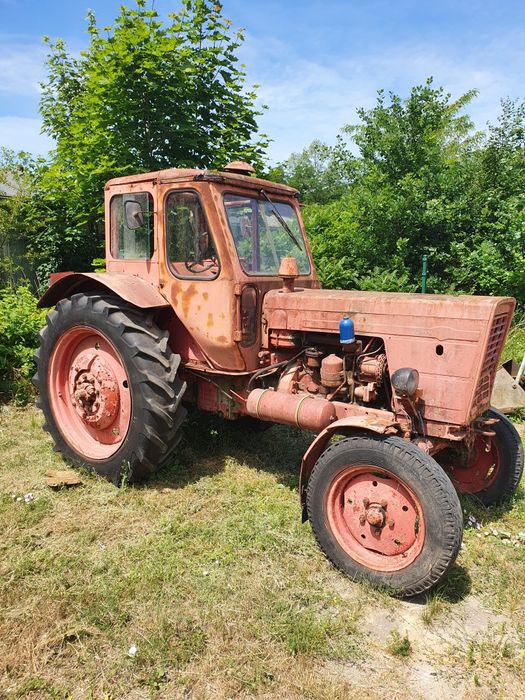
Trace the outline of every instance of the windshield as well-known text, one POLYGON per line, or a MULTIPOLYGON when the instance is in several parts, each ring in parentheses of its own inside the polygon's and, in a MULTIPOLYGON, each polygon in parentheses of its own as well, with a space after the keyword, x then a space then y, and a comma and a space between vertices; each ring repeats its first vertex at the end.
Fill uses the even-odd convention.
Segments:
POLYGON ((230 228, 243 270, 250 274, 262 274, 277 275, 282 257, 292 256, 296 258, 300 274, 307 274, 311 271, 305 244, 295 211, 291 205, 287 203, 266 201, 239 195, 226 194, 223 199, 230 228), (288 227, 288 232, 276 212, 278 212, 288 227))

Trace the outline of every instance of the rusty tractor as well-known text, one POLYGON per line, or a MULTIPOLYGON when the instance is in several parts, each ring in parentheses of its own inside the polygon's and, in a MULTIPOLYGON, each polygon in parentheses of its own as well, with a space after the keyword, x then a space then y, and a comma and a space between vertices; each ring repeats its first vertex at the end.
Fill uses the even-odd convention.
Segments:
POLYGON ((406 597, 421 593, 439 582, 457 557, 462 537, 462 512, 456 492, 473 494, 487 506, 514 493, 523 471, 523 448, 512 422, 489 406, 499 356, 516 306, 512 298, 321 290, 303 227, 296 190, 255 177, 249 164, 234 162, 221 171, 174 169, 113 179, 105 187, 106 273, 56 273, 39 306, 53 308, 42 331, 35 378, 46 427, 60 452, 73 464, 87 466, 118 485, 124 468, 132 480, 143 479, 169 459, 178 444, 187 404, 220 415, 244 428, 278 423, 296 426, 316 434, 300 465, 299 492, 303 515, 328 559, 353 579, 366 579, 406 597))

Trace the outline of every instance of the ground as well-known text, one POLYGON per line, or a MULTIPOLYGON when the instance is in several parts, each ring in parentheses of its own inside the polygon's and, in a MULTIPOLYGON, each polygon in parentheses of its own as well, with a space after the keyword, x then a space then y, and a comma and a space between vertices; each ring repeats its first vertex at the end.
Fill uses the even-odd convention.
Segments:
POLYGON ((308 698, 338 700, 359 694, 359 698, 525 698, 525 545, 517 540, 525 528, 525 493, 522 487, 506 507, 485 509, 465 499, 465 543, 458 560, 442 587, 424 599, 405 603, 351 581, 333 569, 316 546, 308 524, 301 524, 297 490, 297 467, 309 436, 277 425, 263 434, 250 435, 210 419, 192 418, 174 461, 145 486, 117 489, 91 474, 81 473, 83 485, 53 492, 45 483, 45 471, 65 466, 41 427, 41 416, 34 408, 1 407, 0 416, 0 698, 137 700, 146 699, 308 698))

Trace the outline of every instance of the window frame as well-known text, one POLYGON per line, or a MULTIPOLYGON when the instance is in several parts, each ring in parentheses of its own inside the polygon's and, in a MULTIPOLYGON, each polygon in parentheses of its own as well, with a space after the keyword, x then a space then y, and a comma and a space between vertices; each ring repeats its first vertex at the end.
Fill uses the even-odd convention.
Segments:
MULTIPOLYGON (((257 193, 241 194, 237 191, 224 190, 222 193, 222 205, 233 245, 240 267, 244 274, 250 277, 261 277, 274 278, 279 277, 278 270, 274 272, 250 271, 246 270, 242 264, 237 247, 224 200, 225 196, 232 195, 230 196, 245 197, 260 202, 269 202, 265 198, 256 196, 257 193)), ((296 208, 288 199, 284 200, 277 198, 272 195, 272 203, 277 204, 288 204, 295 213, 299 227, 306 257, 308 264, 308 271, 299 273, 299 277, 309 277, 312 273, 312 262, 303 227, 296 208)))
POLYGON ((199 192, 193 188, 175 188, 168 190, 165 194, 163 203, 164 205, 164 220, 165 244, 164 248, 165 252, 167 266, 171 273, 176 279, 185 280, 213 281, 219 277, 222 269, 221 262, 214 236, 211 229, 205 207, 203 205, 199 192), (218 266, 217 272, 212 276, 189 272, 186 276, 177 273, 172 264, 174 262, 170 259, 169 250, 168 209, 168 197, 174 193, 190 193, 195 195, 201 208, 208 233, 211 239, 216 255, 218 266))
MULTIPOLYGON (((133 190, 114 193, 109 200, 109 250, 112 260, 123 262, 131 261, 132 262, 149 263, 155 259, 156 253, 156 220, 155 199, 152 192, 146 189, 146 190, 137 191, 133 190), (125 207, 124 196, 136 196, 138 195, 147 195, 149 199, 151 207, 150 255, 145 257, 120 257, 117 250, 117 256, 113 249, 114 238, 112 229, 114 221, 113 212, 113 203, 118 197, 122 198, 123 204, 123 221, 125 226, 125 207)), ((131 231, 138 229, 127 229, 131 231)), ((117 241, 119 240, 117 233, 117 241)))

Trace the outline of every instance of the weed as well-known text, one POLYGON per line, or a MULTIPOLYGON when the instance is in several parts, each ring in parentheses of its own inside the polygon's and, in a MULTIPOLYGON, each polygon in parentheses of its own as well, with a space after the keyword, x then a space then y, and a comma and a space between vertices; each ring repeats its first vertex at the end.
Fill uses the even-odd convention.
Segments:
POLYGON ((390 638, 386 649, 393 655, 398 657, 405 658, 411 655, 413 650, 412 645, 407 634, 401 636, 399 632, 394 629, 390 634, 390 638))
POLYGON ((129 486, 130 482, 131 472, 131 466, 130 462, 126 460, 122 463, 121 468, 119 486, 121 490, 125 490, 129 486))
POLYGON ((447 606, 441 592, 439 591, 432 592, 428 595, 426 604, 421 614, 421 618, 425 625, 431 625, 439 615, 441 615, 447 606))

